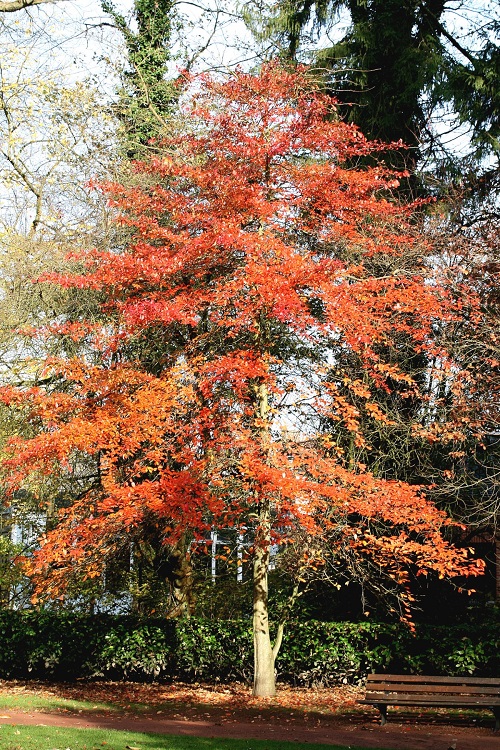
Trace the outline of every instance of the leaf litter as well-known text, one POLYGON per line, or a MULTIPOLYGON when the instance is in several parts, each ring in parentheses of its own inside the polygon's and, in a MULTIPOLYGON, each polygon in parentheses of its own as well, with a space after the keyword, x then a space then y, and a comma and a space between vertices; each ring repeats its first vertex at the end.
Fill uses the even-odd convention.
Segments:
POLYGON ((74 683, 49 683, 34 681, 0 681, 0 701, 3 694, 38 697, 48 704, 37 710, 61 712, 74 712, 74 702, 84 702, 90 705, 83 708, 84 713, 152 716, 163 719, 228 722, 277 720, 302 723, 312 718, 319 721, 355 710, 357 700, 363 696, 362 688, 349 685, 330 687, 305 688, 286 685, 279 686, 275 698, 258 698, 253 696, 250 687, 242 683, 219 685, 177 683, 173 684, 146 684, 130 682, 81 681, 74 683), (55 707, 49 707, 52 700, 55 707))

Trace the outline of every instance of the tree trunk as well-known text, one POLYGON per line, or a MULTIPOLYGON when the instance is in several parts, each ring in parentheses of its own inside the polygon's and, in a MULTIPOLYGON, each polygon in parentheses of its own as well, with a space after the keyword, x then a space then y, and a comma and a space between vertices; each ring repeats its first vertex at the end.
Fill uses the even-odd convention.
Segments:
POLYGON ((270 540, 270 516, 269 501, 265 500, 261 508, 259 516, 260 526, 255 547, 253 571, 253 585, 254 589, 253 608, 254 669, 254 678, 253 695, 263 697, 275 696, 276 692, 274 663, 275 659, 271 642, 269 627, 268 598, 268 573, 270 540))
POLYGON ((170 617, 190 617, 194 608, 193 589, 193 574, 191 562, 186 550, 185 537, 179 543, 179 547, 176 548, 171 555, 171 560, 173 564, 173 568, 171 576, 172 594, 175 604, 173 610, 167 615, 170 617))
MULTIPOLYGON (((259 525, 256 533, 253 570, 253 628, 254 650, 254 678, 253 695, 261 697, 267 697, 276 695, 275 672, 274 668, 275 656, 271 643, 269 628, 268 595, 268 577, 271 537, 271 526, 270 499, 261 497, 259 505, 259 525)), ((263 421, 267 421, 269 409, 266 383, 262 383, 257 387, 256 416, 263 421)), ((269 431, 267 425, 260 428, 262 444, 265 453, 269 451, 269 431)))
POLYGON ((495 548, 495 560, 496 564, 495 571, 495 597, 497 604, 500 604, 500 533, 497 531, 494 538, 495 548))

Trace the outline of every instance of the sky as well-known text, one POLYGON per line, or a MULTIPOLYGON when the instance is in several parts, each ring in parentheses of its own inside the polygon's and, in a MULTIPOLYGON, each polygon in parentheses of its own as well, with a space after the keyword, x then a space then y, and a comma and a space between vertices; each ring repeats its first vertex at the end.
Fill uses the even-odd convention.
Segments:
MULTIPOLYGON (((36 48, 36 61, 50 66, 63 65, 69 74, 78 77, 85 77, 90 74, 105 81, 111 82, 117 66, 124 62, 123 45, 120 33, 112 28, 112 20, 103 13, 98 0, 62 0, 53 4, 42 5, 21 14, 11 14, 3 20, 6 25, 22 34, 22 30, 30 26, 37 39, 36 48)), ((251 36, 235 13, 234 3, 227 1, 225 10, 219 0, 209 0, 202 5, 190 2, 176 2, 176 12, 183 21, 184 31, 174 34, 177 38, 174 47, 174 66, 183 66, 187 60, 196 54, 196 69, 217 68, 244 64, 250 56, 251 36)), ((117 2, 116 7, 127 19, 130 15, 132 2, 117 2)))
MULTIPOLYGON (((120 73, 126 58, 120 33, 112 27, 109 16, 104 15, 99 0, 61 0, 17 13, 5 14, 0 20, 4 27, 0 31, 0 49, 11 43, 17 50, 25 48, 28 53, 25 58, 23 76, 29 66, 39 78, 56 70, 70 85, 83 80, 95 86, 105 99, 114 100, 120 81, 120 73)), ((218 69, 222 70, 239 65, 249 67, 258 60, 255 41, 240 19, 237 0, 183 0, 175 4, 176 11, 183 22, 183 29, 179 34, 173 51, 172 72, 194 59, 194 70, 218 69)), ((471 47, 471 17, 476 25, 488 20, 492 15, 500 18, 500 5, 489 0, 448 0, 449 12, 445 23, 467 47, 471 47)), ((340 16, 324 33, 318 44, 325 45, 342 35, 348 20, 340 16)), ((468 140, 462 129, 452 129, 446 137, 454 151, 467 150, 468 140)), ((133 0, 116 0, 116 7, 125 17, 130 16, 133 0)), ((450 122, 443 112, 433 125, 441 133, 450 128, 450 122)), ((272 0, 254 0, 265 5, 272 0)))

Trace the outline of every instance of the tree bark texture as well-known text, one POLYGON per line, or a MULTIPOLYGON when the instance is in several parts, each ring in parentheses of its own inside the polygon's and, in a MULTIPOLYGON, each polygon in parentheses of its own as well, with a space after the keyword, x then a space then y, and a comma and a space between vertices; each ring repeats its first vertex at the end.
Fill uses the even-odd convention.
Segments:
POLYGON ((259 515, 260 524, 259 537, 256 541, 253 570, 253 584, 254 588, 253 609, 254 663, 254 678, 253 695, 261 697, 275 696, 276 692, 274 663, 275 659, 271 642, 269 627, 268 596, 268 574, 270 539, 270 523, 269 500, 263 502, 259 515))
MULTIPOLYGON (((253 627, 254 649, 254 676, 253 695, 261 697, 267 697, 276 695, 275 672, 274 666, 275 658, 271 642, 269 627, 268 594, 268 577, 271 536, 270 497, 260 497, 258 517, 258 527, 255 540, 255 545, 253 569, 253 627)), ((263 382, 257 389, 256 415, 261 420, 267 420, 269 410, 267 388, 263 382)), ((261 427, 261 434, 262 444, 265 451, 269 449, 269 432, 267 427, 261 427)))

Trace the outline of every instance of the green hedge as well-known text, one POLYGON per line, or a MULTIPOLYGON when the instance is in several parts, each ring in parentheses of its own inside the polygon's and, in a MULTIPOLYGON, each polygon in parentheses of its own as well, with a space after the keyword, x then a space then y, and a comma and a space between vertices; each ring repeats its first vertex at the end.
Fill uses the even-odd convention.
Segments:
MULTIPOLYGON (((145 621, 119 616, 79 616, 75 614, 27 611, 18 612, 0 611, 0 678, 28 678, 72 680, 82 677, 93 678, 145 680, 227 681, 251 679, 253 658, 250 623, 245 621, 217 621, 198 619, 171 621, 151 620, 145 621)), ((361 681, 369 671, 457 675, 498 676, 500 672, 500 628, 495 621, 449 627, 417 626, 416 636, 403 626, 374 623, 341 623, 302 621, 288 626, 277 663, 278 679, 296 684, 309 685, 361 681)))

